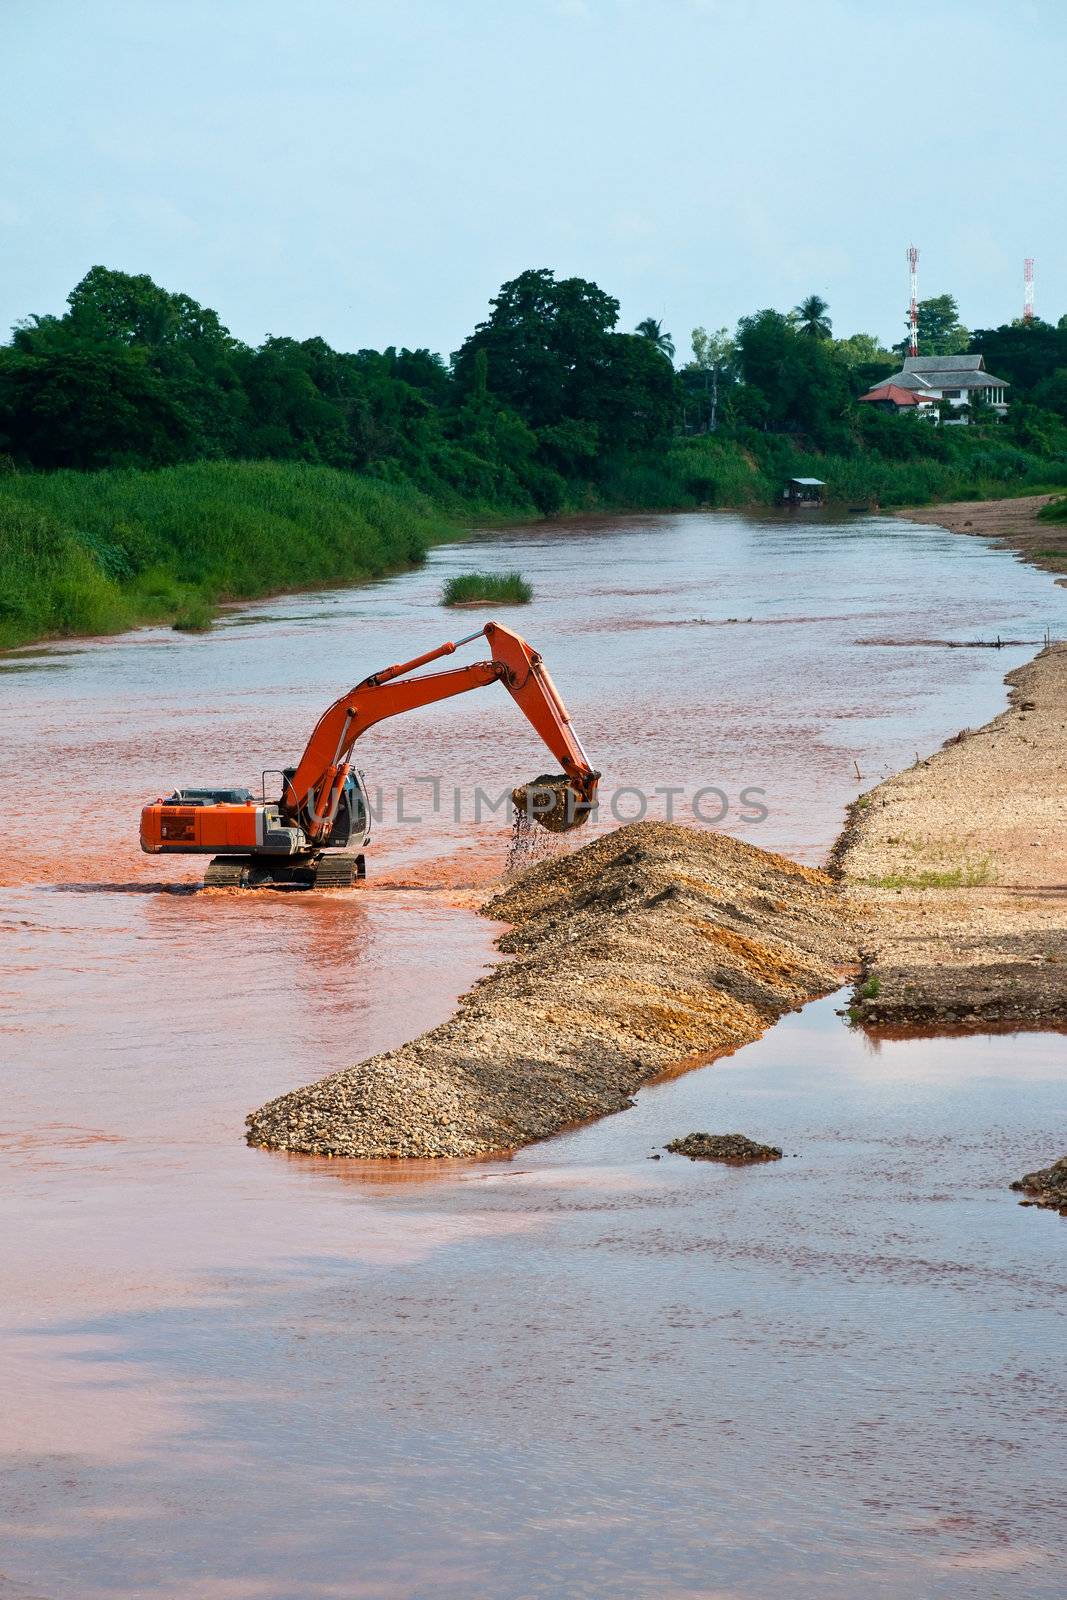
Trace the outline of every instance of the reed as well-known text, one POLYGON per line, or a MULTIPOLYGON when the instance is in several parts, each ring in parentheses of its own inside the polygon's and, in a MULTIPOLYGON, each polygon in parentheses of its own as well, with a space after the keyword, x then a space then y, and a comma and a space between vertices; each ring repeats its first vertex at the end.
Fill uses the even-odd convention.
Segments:
POLYGON ((454 576, 447 580, 442 590, 442 604, 449 606, 480 604, 527 604, 533 599, 533 588, 518 571, 503 573, 472 572, 454 576))

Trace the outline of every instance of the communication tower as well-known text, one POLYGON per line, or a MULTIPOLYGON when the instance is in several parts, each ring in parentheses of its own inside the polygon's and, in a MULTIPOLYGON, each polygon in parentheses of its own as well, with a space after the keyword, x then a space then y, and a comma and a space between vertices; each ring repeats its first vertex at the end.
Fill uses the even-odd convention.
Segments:
POLYGON ((910 272, 910 331, 909 354, 913 356, 919 355, 918 342, 918 309, 917 286, 917 266, 919 253, 918 248, 913 245, 908 248, 907 255, 910 272))

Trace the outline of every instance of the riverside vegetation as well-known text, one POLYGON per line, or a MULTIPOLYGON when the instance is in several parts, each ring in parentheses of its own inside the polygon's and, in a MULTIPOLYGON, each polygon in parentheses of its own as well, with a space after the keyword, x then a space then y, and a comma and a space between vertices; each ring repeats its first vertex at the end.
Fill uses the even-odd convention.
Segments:
POLYGON ((527 604, 533 599, 532 586, 518 571, 504 573, 472 572, 453 576, 446 581, 442 593, 442 604, 451 606, 480 604, 527 604))
POLYGON ((115 469, 96 472, 12 473, 0 479, 0 647, 47 635, 115 632, 141 622, 166 620, 193 631, 209 625, 215 602, 230 596, 251 597, 286 588, 374 577, 421 560, 432 541, 454 535, 454 525, 412 487, 379 482, 327 467, 265 462, 200 462, 150 471, 115 469))
MULTIPOLYGON (((812 295, 790 314, 765 309, 741 320, 734 335, 694 330, 692 360, 675 370, 671 338, 649 317, 632 333, 618 331, 619 302, 591 282, 534 269, 503 285, 485 318, 448 361, 426 349, 336 351, 322 339, 269 338, 255 349, 234 338, 213 311, 152 281, 97 266, 70 292, 66 313, 25 318, 0 353, 0 647, 44 636, 116 630, 147 619, 204 627, 218 601, 315 583, 375 576, 421 559, 434 539, 457 536, 472 519, 511 518, 621 506, 648 508, 771 503, 789 475, 819 475, 841 500, 888 505, 1007 494, 1067 482, 1067 320, 977 332, 970 341, 1013 386, 1009 420, 951 429, 874 413, 854 400, 898 360, 867 334, 834 340, 824 303, 812 295)), ((923 302, 920 335, 923 350, 962 349, 969 343, 950 295, 923 302)))

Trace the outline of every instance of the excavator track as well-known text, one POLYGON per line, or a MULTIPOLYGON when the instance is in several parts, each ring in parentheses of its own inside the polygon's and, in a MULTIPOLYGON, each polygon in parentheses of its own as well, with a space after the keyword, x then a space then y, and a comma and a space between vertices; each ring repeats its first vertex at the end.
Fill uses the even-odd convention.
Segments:
POLYGON ((251 864, 248 857, 219 857, 212 859, 205 872, 204 888, 238 888, 246 886, 247 877, 251 864))
POLYGON ((334 889, 349 888, 366 877, 365 858, 361 855, 339 853, 320 856, 313 869, 313 877, 311 886, 317 889, 334 889))
POLYGON ((366 877, 365 857, 361 854, 325 853, 312 860, 291 862, 281 859, 247 856, 221 856, 213 858, 205 871, 204 888, 246 888, 348 889, 366 877))

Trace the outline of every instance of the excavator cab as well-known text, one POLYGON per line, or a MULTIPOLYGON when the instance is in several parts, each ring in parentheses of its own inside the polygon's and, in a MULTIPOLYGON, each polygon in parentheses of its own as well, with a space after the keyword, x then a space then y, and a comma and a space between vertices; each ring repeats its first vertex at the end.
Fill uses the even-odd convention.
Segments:
POLYGON ((325 841, 327 847, 345 849, 351 848, 362 849, 370 842, 370 808, 362 773, 351 769, 341 790, 336 818, 330 832, 325 841))
MULTIPOLYGON (((328 832, 322 837, 322 847, 329 849, 363 849, 370 841, 370 826, 371 812, 363 772, 350 769, 337 795, 334 817, 328 832)), ((281 771, 282 782, 279 809, 295 819, 300 813, 291 787, 297 768, 291 767, 281 771)), ((269 774, 264 773, 264 783, 269 774)))

